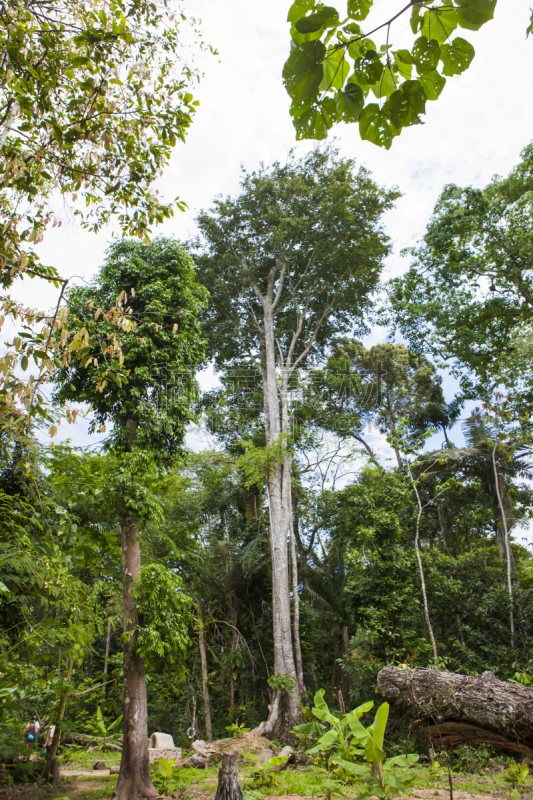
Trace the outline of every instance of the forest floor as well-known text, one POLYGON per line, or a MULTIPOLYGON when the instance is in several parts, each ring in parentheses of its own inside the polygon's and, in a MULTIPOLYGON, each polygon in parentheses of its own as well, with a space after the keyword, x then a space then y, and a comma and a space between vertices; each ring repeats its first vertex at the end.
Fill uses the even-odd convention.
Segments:
MULTIPOLYGON (((54 788, 33 783, 0 788, 0 800, 104 800, 111 797, 118 775, 110 775, 109 768, 119 763, 119 754, 96 751, 89 753, 70 753, 61 759, 62 786, 54 788), (102 770, 93 770, 92 765, 102 759, 107 767, 102 770)), ((322 797, 314 775, 307 767, 297 766, 275 774, 276 785, 268 788, 258 789, 247 786, 247 767, 241 769, 241 780, 246 800, 302 800, 311 796, 317 798, 322 797)), ((505 783, 503 773, 507 765, 492 764, 485 769, 475 773, 461 772, 453 773, 453 800, 502 800, 510 797, 510 786, 505 783)), ((179 770, 183 787, 178 794, 178 800, 212 800, 216 789, 218 768, 215 764, 207 770, 190 768, 179 770)), ((416 770, 417 778, 410 797, 414 800, 450 800, 448 773, 443 769, 438 776, 432 775, 427 767, 420 766, 416 770)), ((533 784, 522 791, 521 800, 533 800, 533 784)), ((347 787, 346 793, 349 798, 356 796, 362 790, 362 786, 347 787)))

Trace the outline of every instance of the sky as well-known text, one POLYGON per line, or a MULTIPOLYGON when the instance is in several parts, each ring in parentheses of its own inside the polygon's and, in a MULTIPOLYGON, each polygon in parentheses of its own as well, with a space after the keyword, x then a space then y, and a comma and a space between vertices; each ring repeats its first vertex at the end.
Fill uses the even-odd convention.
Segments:
MULTIPOLYGON (((530 99, 530 82, 533 71, 533 36, 526 40, 525 31, 531 14, 527 0, 499 0, 494 18, 477 32, 459 31, 476 47, 476 57, 465 74, 449 79, 438 101, 428 102, 424 125, 406 129, 388 152, 360 139, 357 125, 339 124, 332 132, 341 154, 368 168, 381 186, 398 186, 403 195, 383 220, 394 245, 383 278, 397 275, 407 268, 408 260, 400 256, 402 248, 415 244, 423 235, 437 197, 448 182, 483 187, 494 174, 506 174, 519 160, 520 150, 533 139, 533 104, 530 99)), ((281 72, 289 51, 288 0, 271 0, 267 3, 250 0, 190 0, 185 7, 188 15, 198 18, 205 40, 218 50, 218 56, 185 50, 204 74, 194 94, 201 103, 185 143, 176 146, 171 162, 158 182, 158 189, 168 200, 178 195, 189 207, 159 228, 158 233, 187 239, 195 233, 195 215, 218 195, 237 194, 242 166, 247 172, 277 161, 283 162, 291 148, 303 155, 315 145, 311 142, 296 142, 288 109, 291 102, 281 82, 281 72)), ((64 277, 78 276, 71 283, 89 280, 101 263, 113 231, 108 229, 94 235, 83 231, 72 221, 48 232, 38 250, 43 263, 54 265, 64 277)), ((58 295, 47 284, 26 278, 13 293, 25 302, 43 309, 54 306, 58 295)), ((372 27, 393 15, 399 8, 398 0, 376 0, 367 24, 372 27)), ((409 45, 412 38, 407 14, 395 23, 391 32, 394 49, 409 45)), ((86 445, 103 437, 88 438, 86 419, 62 432, 75 444, 86 445)), ((384 341, 387 332, 376 328, 367 342, 384 341)), ((202 379, 203 386, 212 385, 215 377, 211 369, 202 379)), ((445 378, 445 392, 453 392, 453 382, 445 378)))

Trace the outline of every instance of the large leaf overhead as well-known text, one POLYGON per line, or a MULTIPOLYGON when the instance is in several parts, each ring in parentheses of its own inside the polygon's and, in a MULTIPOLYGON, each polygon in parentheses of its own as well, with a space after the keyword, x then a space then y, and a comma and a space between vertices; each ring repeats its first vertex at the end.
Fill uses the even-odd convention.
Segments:
POLYGON ((403 128, 422 123, 421 115, 426 113, 426 101, 437 101, 446 83, 446 77, 459 75, 468 68, 475 54, 474 46, 462 37, 449 38, 459 28, 476 31, 493 18, 497 0, 441 0, 435 3, 423 2, 408 6, 401 12, 373 29, 373 33, 384 32, 384 43, 380 45, 368 38, 360 24, 367 18, 372 6, 372 0, 349 0, 346 17, 335 8, 313 0, 295 0, 288 13, 292 36, 291 52, 283 68, 283 81, 292 101, 291 112, 298 139, 324 139, 334 124, 358 122, 361 137, 388 149, 394 137, 402 133, 403 128), (415 37, 409 49, 395 50, 394 45, 394 32, 402 32, 405 26, 395 28, 393 24, 409 7, 411 11, 411 29, 415 37), (420 80, 413 82, 413 67, 420 80))

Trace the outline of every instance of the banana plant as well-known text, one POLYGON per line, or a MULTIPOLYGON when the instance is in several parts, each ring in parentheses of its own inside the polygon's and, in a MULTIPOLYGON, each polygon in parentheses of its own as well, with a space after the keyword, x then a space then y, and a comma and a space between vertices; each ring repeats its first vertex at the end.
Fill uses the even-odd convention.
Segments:
POLYGON ((368 788, 358 795, 357 800, 365 800, 371 797, 377 797, 386 800, 400 794, 405 794, 416 778, 416 773, 412 771, 405 773, 395 773, 394 767, 410 768, 420 757, 415 754, 401 755, 387 759, 383 746, 384 736, 389 714, 389 703, 383 703, 377 710, 372 724, 366 729, 357 718, 352 724, 352 732, 364 749, 364 758, 371 766, 351 762, 338 757, 335 762, 348 773, 361 778, 366 784, 368 788))
POLYGON ((324 699, 325 690, 321 689, 315 694, 314 701, 315 705, 312 709, 312 713, 320 722, 311 722, 295 726, 292 731, 301 739, 305 737, 317 740, 315 745, 307 750, 308 754, 321 757, 326 761, 330 754, 343 759, 350 759, 357 755, 361 755, 365 752, 355 746, 359 741, 355 732, 355 725, 363 714, 371 710, 374 704, 370 701, 361 705, 347 714, 331 711, 324 699))
POLYGON ((107 740, 114 729, 121 723, 123 716, 120 716, 110 724, 106 726, 102 712, 98 705, 96 716, 96 723, 95 727, 96 729, 103 739, 103 748, 106 748, 107 740))

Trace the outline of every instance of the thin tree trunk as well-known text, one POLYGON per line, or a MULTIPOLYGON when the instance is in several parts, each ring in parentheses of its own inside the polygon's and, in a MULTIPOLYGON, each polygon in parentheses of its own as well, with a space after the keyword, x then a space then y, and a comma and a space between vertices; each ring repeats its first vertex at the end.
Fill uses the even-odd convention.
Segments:
POLYGON ((511 646, 514 650, 514 637, 515 633, 514 624, 513 595, 511 555, 509 535, 506 516, 501 497, 499 481, 499 475, 496 464, 496 444, 492 450, 492 459, 495 478, 495 484, 498 503, 501 513, 504 532, 504 539, 507 567, 507 579, 510 608, 510 618, 511 646))
POLYGON ((436 664, 438 658, 437 647, 430 618, 428 604, 425 580, 419 545, 420 543, 420 522, 423 509, 419 493, 415 482, 412 475, 409 462, 407 460, 407 468, 410 480, 416 495, 419 510, 417 516, 416 524, 415 547, 419 569, 423 598, 425 619, 429 634, 433 652, 433 657, 436 664))
MULTIPOLYGON (((230 714, 233 715, 235 706, 235 683, 233 673, 233 658, 231 658, 230 675, 230 714)), ((230 644, 230 653, 232 657, 234 655, 235 649, 236 633, 233 629, 230 644)))
POLYGON ((140 800, 140 798, 156 798, 158 794, 151 781, 148 748, 146 681, 144 660, 136 654, 138 615, 137 608, 132 595, 133 588, 140 576, 141 560, 139 535, 140 523, 139 518, 122 521, 122 550, 124 582, 123 587, 123 628, 125 636, 123 645, 124 677, 123 747, 118 782, 112 796, 114 800, 140 800))
POLYGON ((104 666, 103 670, 104 678, 103 696, 106 697, 107 693, 107 686, 106 679, 108 672, 108 666, 110 646, 111 630, 111 620, 108 620, 107 629, 105 650, 104 661, 104 666))
POLYGON ((447 542, 445 534, 444 526, 439 502, 440 501, 436 500, 436 505, 439 523, 442 540, 445 549, 447 549, 447 542))
POLYGON ((207 663, 205 647, 205 635, 202 616, 200 614, 198 637, 201 663, 202 683, 206 737, 207 741, 212 741, 212 729, 208 678, 207 663))
MULTIPOLYGON (((45 780, 48 780, 51 769, 52 761, 56 756, 61 733, 61 723, 64 718, 68 699, 69 692, 67 689, 61 696, 59 707, 55 722, 55 728, 50 749, 45 768, 44 775, 45 780)), ((69 683, 72 675, 73 663, 72 658, 69 658, 67 667, 66 682, 69 683)))
POLYGON ((10 132, 13 128, 15 121, 20 111, 18 100, 14 99, 12 103, 11 110, 2 130, 0 132, 0 153, 2 151, 8 136, 10 132))
POLYGON ((292 515, 291 514, 290 527, 290 540, 292 568, 293 600, 293 631, 296 667, 300 696, 304 691, 304 679, 300 635, 299 595, 298 592, 298 576, 296 552, 294 531, 292 515))

